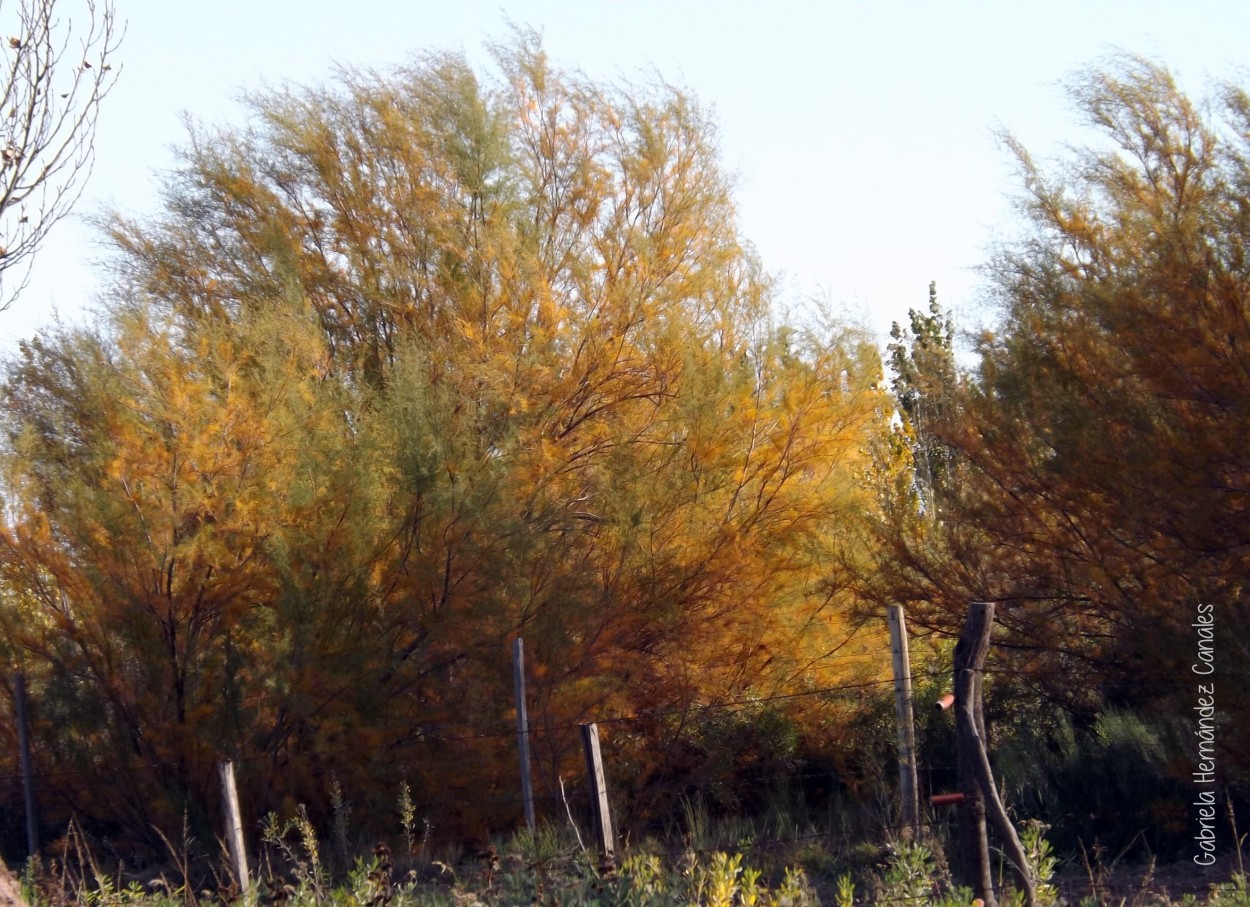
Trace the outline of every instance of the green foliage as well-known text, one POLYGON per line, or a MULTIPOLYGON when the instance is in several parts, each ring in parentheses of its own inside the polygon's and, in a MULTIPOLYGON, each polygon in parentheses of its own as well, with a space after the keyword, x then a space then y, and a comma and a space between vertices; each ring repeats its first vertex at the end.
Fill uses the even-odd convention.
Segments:
POLYGON ((850 873, 844 873, 838 877, 836 889, 836 907, 853 907, 855 900, 855 887, 853 879, 850 873))
MULTIPOLYGON (((268 850, 259 862, 254 889, 238 900, 245 905, 277 901, 301 907, 340 905, 347 907, 493 904, 520 905, 535 903, 654 906, 699 904, 729 907, 777 907, 820 903, 855 904, 857 889, 870 894, 872 903, 925 907, 966 907, 974 901, 970 890, 952 887, 927 846, 905 842, 894 848, 876 869, 858 876, 837 867, 814 876, 792 867, 801 848, 777 840, 767 851, 688 850, 675 860, 644 850, 626 853, 618 870, 603 871, 580 853, 567 829, 543 827, 536 838, 521 831, 482 859, 468 859, 453 866, 437 861, 410 871, 391 864, 389 852, 383 847, 332 878, 312 867, 317 841, 298 818, 291 823, 268 822, 266 835, 268 850)), ((190 907, 236 896, 227 888, 214 892, 169 884, 162 876, 144 885, 122 882, 104 873, 88 854, 82 864, 92 877, 58 879, 34 864, 28 874, 32 905, 108 904, 129 907, 190 907)), ((1021 837, 1038 882, 1038 905, 1045 907, 1058 903, 1053 874, 1056 865, 1041 823, 1028 823, 1021 837)), ((1143 884, 1132 898, 1137 904, 1246 904, 1245 877, 1236 873, 1228 882, 1212 885, 1205 898, 1191 895, 1176 903, 1143 884)), ((1002 894, 1003 904, 1022 905, 1022 894, 1011 889, 1002 894)), ((1105 892, 1080 903, 1107 903, 1105 892)))
POLYGON ((760 872, 744 865, 742 855, 714 852, 702 858, 688 857, 677 872, 665 874, 660 861, 653 857, 639 857, 626 860, 617 879, 610 886, 611 898, 605 902, 635 905, 703 904, 718 907, 797 907, 817 902, 802 872, 788 868, 774 888, 762 883, 760 872))
POLYGON ((910 326, 907 332, 896 322, 892 324, 887 352, 887 363, 893 375, 890 384, 902 422, 900 433, 909 443, 920 507, 932 515, 938 505, 936 496, 941 485, 948 480, 951 453, 934 434, 933 428, 943 419, 951 405, 949 398, 959 387, 953 346, 954 334, 953 320, 938 302, 936 283, 930 283, 928 313, 909 309, 910 326))
POLYGON ((1245 907, 1250 904, 1250 889, 1247 885, 1246 877, 1238 872, 1229 882, 1215 884, 1212 888, 1208 903, 1212 904, 1227 905, 1231 907, 1245 907))
POLYGON ((877 885, 874 894, 874 903, 901 907, 908 904, 922 903, 931 898, 934 892, 934 881, 936 867, 932 853, 926 845, 902 841, 896 847, 877 885))
POLYGON ((1074 854, 1097 843, 1118 855, 1135 847, 1165 859, 1182 856, 1190 844, 1187 786, 1171 773, 1173 758, 1163 738, 1139 716, 1129 712, 1108 711, 1089 730, 1078 730, 1064 717, 1051 733, 1035 733, 1023 725, 1004 732, 1004 743, 995 758, 1011 801, 1024 815, 1043 816, 1052 827, 1051 839, 1062 852, 1074 854))
POLYGON ((1025 853, 1031 875, 1036 885, 1035 896, 1038 907, 1046 907, 1058 901, 1058 891, 1054 884, 1055 876, 1058 860, 1046 836, 1049 826, 1044 823, 1035 820, 1027 823, 1020 834, 1021 843, 1025 853))
POLYGON ((681 751, 673 754, 661 768, 663 776, 644 783, 663 785, 674 795, 698 802, 715 817, 732 815, 759 816, 771 799, 785 791, 799 766, 800 729, 792 717, 774 706, 762 702, 731 709, 714 709, 675 718, 689 727, 683 734, 681 751))

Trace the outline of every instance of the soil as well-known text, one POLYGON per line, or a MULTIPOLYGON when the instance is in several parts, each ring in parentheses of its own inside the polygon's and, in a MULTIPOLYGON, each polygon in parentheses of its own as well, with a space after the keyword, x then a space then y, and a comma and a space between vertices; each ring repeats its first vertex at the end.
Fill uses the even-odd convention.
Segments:
POLYGON ((1121 866, 1083 871, 1075 868, 1055 879, 1062 898, 1071 904, 1077 904, 1084 898, 1093 898, 1099 903, 1135 907, 1179 901, 1185 894, 1192 894, 1205 899, 1214 884, 1230 882, 1235 874, 1243 872, 1238 855, 1234 853, 1220 858, 1210 867, 1199 866, 1191 860, 1160 866, 1147 865, 1121 866))

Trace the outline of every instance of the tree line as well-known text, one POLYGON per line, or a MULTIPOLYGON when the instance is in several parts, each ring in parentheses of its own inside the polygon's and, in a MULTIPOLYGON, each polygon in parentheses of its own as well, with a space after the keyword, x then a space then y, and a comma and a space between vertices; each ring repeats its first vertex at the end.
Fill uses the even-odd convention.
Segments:
MULTIPOLYGON (((941 666, 970 599, 997 602, 995 714, 1003 728, 1041 701, 1085 727, 1109 708, 1133 708, 1179 727, 1189 713, 1192 615, 1212 605, 1218 630, 1221 772, 1235 786, 1250 763, 1237 678, 1244 675, 1246 426, 1250 99, 1228 86, 1208 109, 1189 102, 1162 66, 1133 58, 1081 78, 1072 97, 1104 141, 1047 170, 1009 139, 1023 179, 1019 236, 987 264, 999 323, 975 341, 976 366, 957 366, 953 328, 935 293, 885 352, 849 326, 784 319, 767 271, 740 230, 709 112, 671 85, 607 85, 555 67, 523 31, 480 73, 457 54, 431 54, 395 71, 343 70, 328 85, 253 94, 242 129, 193 128, 155 218, 109 220, 113 276, 106 314, 93 328, 53 328, 23 342, 3 370, 0 654, 31 685, 39 770, 60 775, 48 821, 78 816, 138 842, 214 816, 217 759, 232 758, 253 816, 327 807, 328 790, 388 824, 398 789, 445 805, 433 822, 478 831, 515 823, 515 802, 468 793, 514 789, 515 754, 495 736, 512 713, 509 641, 525 637, 537 773, 552 790, 579 765, 576 722, 614 714, 640 716, 611 741, 618 769, 639 792, 692 778, 733 743, 747 763, 767 750, 775 770, 824 753, 834 782, 858 791, 875 746, 886 603, 903 603, 934 639, 927 658, 941 666), (730 729, 699 719, 701 707, 858 684, 862 699, 797 695, 730 729)), ((665 804, 642 797, 637 815, 654 818, 665 804)))

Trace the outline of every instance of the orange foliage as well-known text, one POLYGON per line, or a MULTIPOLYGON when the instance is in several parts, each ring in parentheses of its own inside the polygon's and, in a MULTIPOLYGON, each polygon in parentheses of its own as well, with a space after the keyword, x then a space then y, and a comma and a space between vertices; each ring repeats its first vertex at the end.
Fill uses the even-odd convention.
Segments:
MULTIPOLYGON (((491 804, 491 792, 512 791, 510 639, 526 638, 539 774, 550 793, 576 756, 576 721, 821 688, 855 674, 855 661, 829 658, 860 646, 842 589, 827 582, 832 560, 861 558, 853 527, 874 502, 867 451, 885 421, 877 352, 850 332, 806 332, 769 321, 769 285, 738 232, 710 121, 690 99, 667 87, 629 95, 555 72, 528 38, 499 54, 503 83, 485 89, 461 59, 437 56, 391 77, 347 73, 336 89, 281 92, 255 99, 256 125, 247 133, 194 137, 161 222, 115 224, 125 302, 104 338, 75 333, 31 344, 8 378, 11 510, 3 568, 26 619, 5 621, 5 640, 40 678, 47 707, 85 706, 44 748, 47 763, 95 766, 106 751, 158 805, 109 803, 135 829, 171 825, 182 802, 212 803, 213 760, 233 757, 253 813, 324 802, 329 777, 381 817, 405 776, 429 810, 470 826, 513 818, 518 803, 491 804)), ((636 778, 662 772, 683 725, 656 721, 619 740, 636 778)))

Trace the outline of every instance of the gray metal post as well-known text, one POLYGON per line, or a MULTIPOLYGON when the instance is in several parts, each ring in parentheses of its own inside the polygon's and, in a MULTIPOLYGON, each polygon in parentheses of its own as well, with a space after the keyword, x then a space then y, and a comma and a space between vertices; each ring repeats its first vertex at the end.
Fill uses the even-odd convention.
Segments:
POLYGON ((532 833, 536 826, 533 798, 526 695, 525 689, 523 640, 519 637, 513 642, 513 660, 517 723, 522 795, 526 825, 532 833))
POLYGON ((28 723, 25 680, 23 672, 18 672, 15 677, 16 711, 19 735, 20 761, 25 803, 28 855, 34 857, 38 849, 36 808, 33 784, 33 769, 30 749, 30 739, 28 723))

